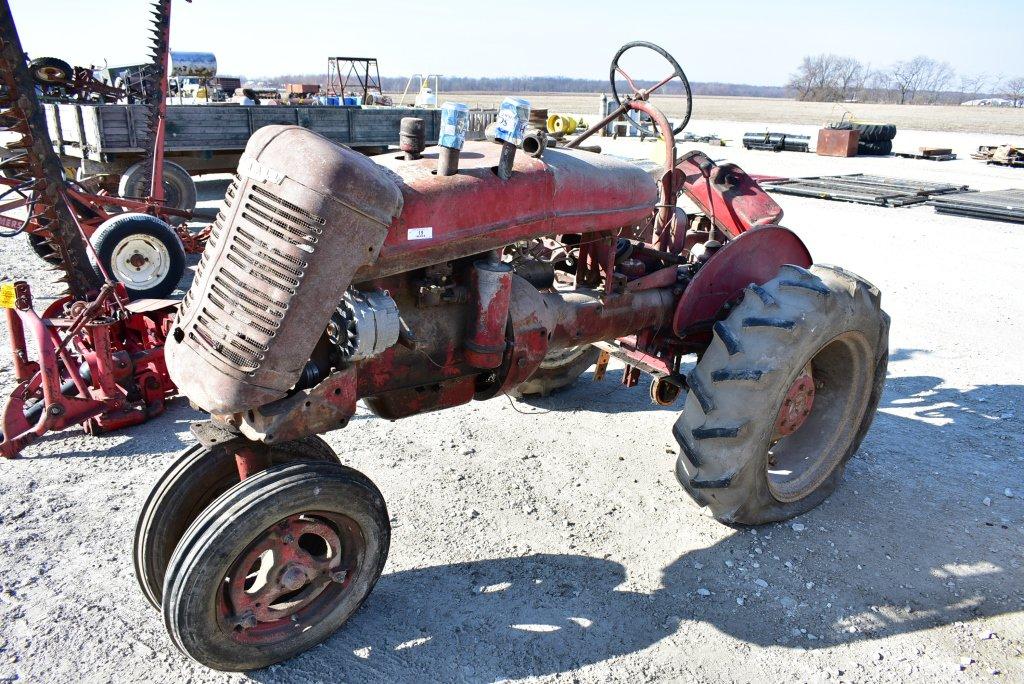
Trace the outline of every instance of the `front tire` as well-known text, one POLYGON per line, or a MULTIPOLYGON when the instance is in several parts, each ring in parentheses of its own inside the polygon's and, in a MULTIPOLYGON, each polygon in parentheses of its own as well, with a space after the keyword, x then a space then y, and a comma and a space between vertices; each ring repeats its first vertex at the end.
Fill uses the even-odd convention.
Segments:
POLYGON ((715 324, 713 341, 687 379, 690 387, 683 411, 672 430, 680 447, 675 473, 686 491, 723 523, 753 525, 785 520, 814 508, 832 493, 842 478, 845 464, 856 452, 873 419, 884 384, 888 355, 888 317, 880 308, 880 292, 869 283, 838 267, 815 265, 810 270, 788 265, 769 283, 747 287, 743 300, 726 319, 715 324))
MULTIPOLYGON (((158 609, 161 605, 165 575, 171 556, 188 527, 212 502, 240 481, 233 449, 218 445, 211 448, 195 443, 182 451, 153 486, 139 514, 134 541, 134 561, 137 580, 147 600, 158 609)), ((291 442, 269 447, 269 462, 274 465, 303 461, 340 463, 337 456, 327 443, 316 435, 291 442)))
POLYGON ((168 633, 179 650, 203 665, 223 671, 241 671, 268 667, 321 643, 348 620, 370 593, 384 567, 390 543, 390 525, 385 503, 378 491, 340 465, 325 463, 298 463, 271 468, 251 476, 218 498, 191 526, 173 555, 164 586, 163 615, 168 633))

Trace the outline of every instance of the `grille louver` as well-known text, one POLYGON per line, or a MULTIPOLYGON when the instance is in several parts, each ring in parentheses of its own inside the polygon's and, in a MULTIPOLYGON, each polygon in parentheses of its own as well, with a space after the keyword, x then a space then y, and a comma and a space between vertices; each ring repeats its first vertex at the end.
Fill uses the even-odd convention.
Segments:
MULTIPOLYGON (((225 198, 225 207, 215 221, 207 247, 197 269, 197 281, 205 276, 211 260, 217 259, 209 278, 209 289, 193 322, 189 335, 200 347, 223 363, 251 376, 258 369, 281 325, 291 301, 298 291, 326 222, 320 217, 279 198, 263 187, 251 185, 241 195, 237 178, 229 188, 225 198), (224 228, 225 214, 235 214, 235 224, 230 231, 224 228), (242 208, 237 213, 229 211, 236 203, 242 208)), ((182 305, 186 309, 192 307, 191 290, 182 305)))

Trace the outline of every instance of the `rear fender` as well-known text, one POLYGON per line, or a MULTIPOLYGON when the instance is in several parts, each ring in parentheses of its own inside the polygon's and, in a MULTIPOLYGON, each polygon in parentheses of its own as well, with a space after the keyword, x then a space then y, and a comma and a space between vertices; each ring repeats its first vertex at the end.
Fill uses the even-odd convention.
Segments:
POLYGON ((800 238, 790 230, 780 226, 771 225, 754 228, 729 241, 709 258, 686 288, 677 305, 673 319, 673 330, 676 335, 695 343, 709 340, 711 327, 726 303, 739 297, 750 283, 761 284, 774 278, 783 264, 791 264, 806 268, 812 264, 810 253, 800 238))

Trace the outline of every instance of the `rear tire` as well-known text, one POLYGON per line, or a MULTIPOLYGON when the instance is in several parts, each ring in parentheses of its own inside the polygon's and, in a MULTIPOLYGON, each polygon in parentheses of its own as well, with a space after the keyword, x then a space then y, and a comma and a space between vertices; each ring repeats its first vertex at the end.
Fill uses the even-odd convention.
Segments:
POLYGON ((880 293, 874 286, 839 267, 816 265, 809 270, 786 265, 775 279, 761 286, 748 286, 743 300, 726 319, 715 324, 712 342, 688 378, 690 387, 683 411, 672 430, 680 447, 675 473, 686 491, 723 523, 754 525, 784 520, 814 508, 832 493, 842 478, 845 464, 855 453, 872 422, 884 384, 888 356, 888 317, 880 307, 880 293), (813 370, 813 404, 793 434, 779 436, 783 406, 808 366, 813 370))
POLYGON ((170 638, 182 652, 203 665, 222 671, 242 671, 266 667, 289 658, 324 641, 355 613, 372 590, 383 569, 390 545, 390 523, 384 500, 364 476, 356 477, 351 470, 332 463, 298 463, 279 466, 257 473, 224 493, 189 528, 171 559, 164 587, 163 616, 170 638))
POLYGON ((862 141, 858 143, 858 155, 873 156, 885 156, 891 154, 893 145, 891 139, 877 142, 866 142, 862 141))
MULTIPOLYGON (((134 541, 134 560, 136 577, 145 597, 155 608, 160 609, 166 570, 171 557, 182 536, 195 519, 217 498, 240 481, 233 449, 216 446, 209 449, 198 443, 184 449, 153 486, 139 514, 134 541)), ((337 456, 328 444, 318 436, 311 436, 297 441, 276 445, 270 449, 270 463, 274 465, 303 461, 339 463, 337 456)))
MULTIPOLYGON (((138 213, 126 213, 115 216, 102 223, 90 239, 100 262, 111 277, 125 285, 130 299, 161 298, 168 296, 176 289, 184 273, 186 265, 184 248, 174 229, 156 217, 138 213)), ((103 278, 103 270, 94 262, 94 268, 98 277, 103 278)))

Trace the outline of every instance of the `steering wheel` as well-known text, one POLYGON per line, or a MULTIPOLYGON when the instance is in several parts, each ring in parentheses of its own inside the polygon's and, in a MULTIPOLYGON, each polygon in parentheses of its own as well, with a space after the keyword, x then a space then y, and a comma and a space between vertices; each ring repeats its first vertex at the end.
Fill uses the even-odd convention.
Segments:
MULTIPOLYGON (((618 104, 622 105, 623 101, 618 92, 616 84, 616 74, 620 75, 625 79, 632 90, 631 94, 626 95, 626 100, 638 100, 647 101, 651 94, 663 87, 677 77, 681 80, 685 92, 686 102, 686 111, 681 123, 671 131, 674 136, 681 132, 690 120, 692 109, 692 97, 691 88, 685 73, 675 58, 664 49, 657 45, 646 41, 635 41, 623 45, 614 56, 610 69, 610 79, 613 96, 618 104), (631 48, 645 48, 660 54, 675 70, 665 78, 649 88, 639 88, 634 81, 619 65, 620 58, 631 48)), ((633 124, 647 135, 657 137, 657 131, 650 128, 638 120, 634 120, 633 124)))

